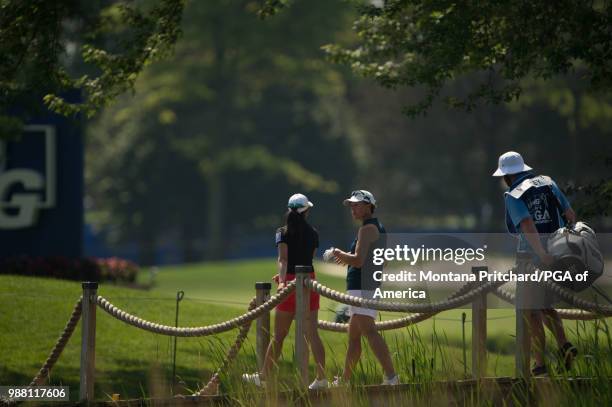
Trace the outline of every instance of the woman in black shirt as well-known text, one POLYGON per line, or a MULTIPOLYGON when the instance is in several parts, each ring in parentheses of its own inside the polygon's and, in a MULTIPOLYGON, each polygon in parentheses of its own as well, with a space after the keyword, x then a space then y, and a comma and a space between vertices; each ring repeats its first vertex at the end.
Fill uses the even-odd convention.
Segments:
MULTIPOLYGON (((302 194, 294 194, 289 199, 285 225, 276 231, 276 243, 278 251, 278 274, 274 279, 278 284, 278 290, 282 289, 288 281, 295 280, 295 265, 301 265, 312 266, 312 260, 319 245, 318 232, 306 221, 310 208, 314 205, 302 194)), ((295 314, 295 291, 287 299, 277 306, 275 315, 274 336, 268 347, 263 365, 260 373, 242 375, 244 380, 260 386, 269 373, 282 351, 282 346, 284 339, 288 333, 295 314)), ((309 389, 320 389, 329 387, 325 375, 325 351, 317 329, 319 302, 319 295, 311 290, 309 311, 306 317, 306 339, 312 351, 316 364, 316 379, 309 385, 309 389)), ((309 275, 310 279, 315 279, 314 271, 309 275)))

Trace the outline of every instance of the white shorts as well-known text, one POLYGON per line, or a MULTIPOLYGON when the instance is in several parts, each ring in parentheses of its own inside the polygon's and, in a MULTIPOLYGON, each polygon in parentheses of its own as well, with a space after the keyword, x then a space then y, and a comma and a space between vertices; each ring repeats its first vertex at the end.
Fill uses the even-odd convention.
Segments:
MULTIPOLYGON (((377 310, 349 305, 349 317, 355 314, 368 316, 376 320, 377 314, 377 310)), ((347 293, 349 295, 361 298, 369 299, 373 299, 374 291, 368 290, 348 290, 347 293)))

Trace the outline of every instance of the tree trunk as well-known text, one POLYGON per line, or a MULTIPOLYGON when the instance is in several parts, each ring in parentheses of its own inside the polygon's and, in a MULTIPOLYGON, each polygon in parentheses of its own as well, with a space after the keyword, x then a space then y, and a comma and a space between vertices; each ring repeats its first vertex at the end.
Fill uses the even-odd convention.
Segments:
POLYGON ((199 260, 193 245, 194 235, 193 226, 190 224, 183 224, 181 230, 181 246, 182 262, 186 263, 190 263, 199 260))
POLYGON ((151 266, 156 264, 156 253, 155 234, 151 231, 142 230, 144 232, 140 235, 139 244, 139 261, 141 265, 146 266, 151 266))
POLYGON ((208 203, 207 207, 208 211, 207 216, 206 244, 205 257, 208 259, 221 259, 225 257, 225 245, 224 241, 225 237, 224 223, 225 217, 225 191, 223 179, 219 172, 214 171, 206 175, 208 190, 207 197, 208 203))

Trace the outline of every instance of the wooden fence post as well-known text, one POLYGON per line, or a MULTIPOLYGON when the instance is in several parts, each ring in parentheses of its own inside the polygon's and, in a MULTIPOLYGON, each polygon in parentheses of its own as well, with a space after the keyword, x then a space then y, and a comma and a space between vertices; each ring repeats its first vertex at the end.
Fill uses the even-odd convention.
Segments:
MULTIPOLYGON (((487 294, 483 293, 474 298, 472 305, 472 376, 477 379, 486 376, 487 353, 486 350, 487 328, 487 294)), ((472 267, 472 272, 478 276, 480 271, 488 271, 488 267, 484 266, 472 267)))
POLYGON ((296 286, 295 290, 296 296, 295 327, 295 363, 298 367, 299 377, 303 386, 308 385, 308 352, 306 340, 306 314, 309 308, 309 291, 304 285, 304 281, 308 274, 312 272, 312 266, 295 266, 296 286))
MULTIPOLYGON (((256 347, 258 364, 260 371, 262 367, 270 340, 270 311, 263 313, 257 320, 256 325, 256 347)), ((256 296, 256 305, 259 306, 266 302, 270 298, 271 283, 263 282, 255 282, 256 296)))
POLYGON ((95 351, 95 346, 97 294, 98 282, 82 282, 83 291, 82 304, 82 340, 80 376, 80 384, 79 401, 87 403, 92 402, 94 398, 95 351))

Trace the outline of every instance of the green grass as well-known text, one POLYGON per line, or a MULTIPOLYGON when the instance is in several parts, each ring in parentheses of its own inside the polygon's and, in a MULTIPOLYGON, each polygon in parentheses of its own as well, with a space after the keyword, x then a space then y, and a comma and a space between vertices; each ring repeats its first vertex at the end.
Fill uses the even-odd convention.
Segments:
MULTIPOLYGON (((155 288, 149 291, 129 289, 102 283, 98 293, 126 311, 156 322, 174 325, 176 290, 185 290, 185 297, 180 306, 180 326, 205 325, 223 321, 241 314, 254 293, 254 281, 268 281, 275 272, 275 260, 265 260, 209 263, 161 268, 157 274, 155 288)), ((55 280, 13 276, 0 276, 0 385, 26 385, 38 371, 62 330, 81 291, 80 283, 55 280)), ((96 395, 100 400, 113 393, 120 393, 122 398, 166 395, 171 372, 172 338, 145 332, 114 319, 98 308, 96 348, 96 395)), ((469 322, 470 310, 451 310, 410 328, 384 332, 397 368, 404 380, 419 381, 461 378, 464 372, 461 333, 461 314, 465 311, 469 322), (413 378, 411 366, 414 358, 417 376, 413 378)), ((236 330, 224 334, 201 338, 178 338, 177 372, 187 388, 194 389, 209 378, 236 335, 236 330)), ((514 318, 512 309, 490 309, 488 325, 488 375, 512 376, 514 371, 514 318)), ((70 385, 73 400, 78 396, 80 347, 80 323, 51 375, 51 383, 70 385)), ((346 335, 322 331, 321 335, 327 350, 328 377, 340 372, 346 348, 346 335)), ((365 353, 356 375, 356 381, 362 383, 377 383, 383 375, 368 348, 364 345, 365 353)), ((256 370, 253 329, 231 373, 256 370)), ((285 385, 291 384, 293 339, 290 335, 285 345, 280 366, 285 385)), ((320 282, 342 291, 344 284, 341 278, 319 275, 320 282)), ((322 299, 321 319, 332 319, 333 315, 327 309, 336 305, 322 299)), ((471 324, 465 324, 466 332, 468 371, 470 362, 471 324)), ((242 392, 228 376, 224 382, 226 390, 242 392)), ((589 342, 584 346, 610 348, 609 344, 596 340, 589 342)), ((399 314, 381 313, 384 319, 397 318, 399 314)), ((575 322, 569 322, 572 337, 576 336, 575 322)), ((139 278, 142 282, 149 279, 145 271, 139 278)), ((582 330, 586 333, 593 323, 586 323, 582 330)), ((596 337, 606 337, 602 327, 596 337)))

